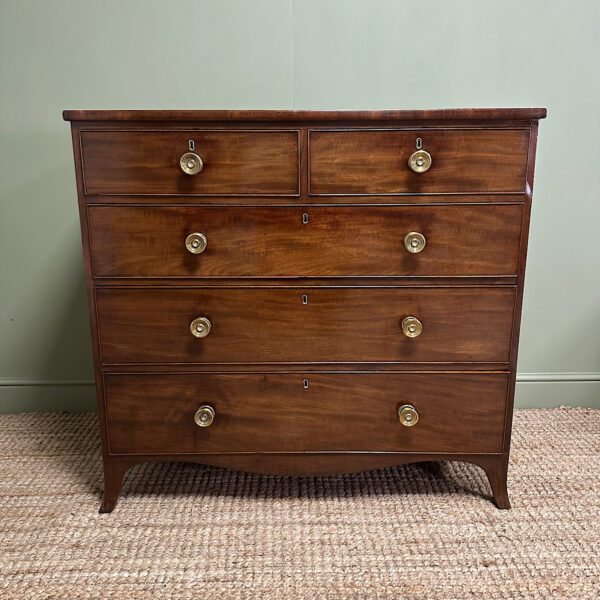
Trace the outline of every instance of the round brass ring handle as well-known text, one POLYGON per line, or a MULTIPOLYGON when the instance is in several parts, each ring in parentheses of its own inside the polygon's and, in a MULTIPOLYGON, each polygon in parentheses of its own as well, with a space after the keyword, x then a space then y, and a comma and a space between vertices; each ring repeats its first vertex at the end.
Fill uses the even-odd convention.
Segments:
POLYGON ((188 175, 194 175, 198 173, 203 169, 204 165, 203 161, 201 157, 195 153, 191 152, 187 152, 181 156, 180 161, 180 166, 183 172, 188 175))
POLYGON ((422 333, 423 327, 422 323, 416 317, 412 316, 406 316, 403 320, 401 325, 403 333, 406 337, 411 338, 416 338, 422 333))
POLYGON ((198 317, 191 322, 190 326, 190 330, 193 336, 197 338, 203 338, 207 336, 210 332, 212 326, 210 320, 205 317, 198 317))
POLYGON ((404 239, 404 244, 407 251, 414 254, 422 252, 426 245, 426 239, 424 235, 418 232, 409 232, 404 239))
POLYGON ((208 405, 202 405, 196 412, 194 416, 194 420, 197 426, 205 428, 208 427, 213 423, 216 414, 214 408, 208 405))
POLYGON ((402 425, 407 427, 411 427, 417 424, 419 417, 418 413, 413 405, 408 404, 401 406, 398 410, 398 414, 399 420, 402 425))
POLYGON ((408 164, 411 170, 417 173, 423 173, 429 170, 432 164, 432 157, 427 151, 423 150, 418 150, 409 157, 408 164))
POLYGON ((198 254, 203 253, 207 246, 207 239, 204 234, 199 232, 195 232, 187 236, 185 243, 186 248, 190 253, 194 254, 198 254))

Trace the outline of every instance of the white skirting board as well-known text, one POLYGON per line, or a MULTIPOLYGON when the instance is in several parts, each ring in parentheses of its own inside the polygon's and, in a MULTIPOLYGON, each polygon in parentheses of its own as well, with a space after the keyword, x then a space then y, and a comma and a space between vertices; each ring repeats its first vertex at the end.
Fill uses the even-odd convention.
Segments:
MULTIPOLYGON (((95 389, 93 382, 89 380, 47 380, 31 378, 0 378, 0 413, 65 411, 70 412, 82 412, 96 410, 95 389)), ((549 408, 564 405, 600 408, 600 373, 520 373, 517 378, 516 400, 516 408, 549 408)))

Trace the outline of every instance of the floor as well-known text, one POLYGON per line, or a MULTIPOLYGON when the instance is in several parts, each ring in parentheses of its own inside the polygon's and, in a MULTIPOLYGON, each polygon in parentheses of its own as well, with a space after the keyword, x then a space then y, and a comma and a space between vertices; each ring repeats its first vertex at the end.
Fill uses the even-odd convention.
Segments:
POLYGON ((102 481, 96 418, 92 413, 0 415, 0 599, 150 598, 273 599, 339 599, 566 598, 579 600, 600 598, 600 409, 563 409, 516 411, 509 482, 513 510, 499 512, 490 501, 487 480, 477 466, 445 462, 439 470, 414 465, 348 476, 299 478, 258 476, 185 464, 140 466, 130 470, 120 502, 112 514, 98 515, 102 481))

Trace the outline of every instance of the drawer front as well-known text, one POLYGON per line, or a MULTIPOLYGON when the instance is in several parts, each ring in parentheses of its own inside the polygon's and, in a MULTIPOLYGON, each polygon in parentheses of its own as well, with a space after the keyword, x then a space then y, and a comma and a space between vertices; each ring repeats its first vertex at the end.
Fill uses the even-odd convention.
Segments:
MULTIPOLYGON (((96 288, 96 304, 102 362, 109 364, 150 363, 264 363, 295 362, 438 362, 508 362, 515 294, 515 287, 377 288, 222 288, 143 289, 96 288), (411 339, 403 333, 403 323, 408 316, 415 316, 422 324, 422 334, 411 339), (191 323, 199 318, 207 318, 211 325, 209 335, 200 339, 191 334, 191 323)), ((199 323, 199 329, 193 329, 200 335, 208 329, 199 323)))
POLYGON ((529 135, 529 129, 491 130, 376 130, 310 131, 310 191, 311 195, 459 193, 519 193, 525 190, 529 135), (427 151, 432 159, 431 167, 426 172, 416 173, 409 167, 408 160, 416 150, 416 139, 421 137, 423 150, 427 151))
POLYGON ((132 207, 96 206, 88 208, 93 270, 95 277, 249 277, 352 276, 457 276, 516 275, 523 206, 519 204, 464 206, 287 208, 191 207, 132 207), (201 233, 206 240, 206 249, 197 255, 186 248, 186 239, 195 233, 201 233), (425 246, 417 252, 409 252, 411 239, 419 244, 421 237, 408 235, 415 232, 424 235, 425 246))
POLYGON ((298 130, 266 131, 207 130, 125 131, 81 131, 81 143, 85 194, 93 195, 297 195, 299 191, 299 145, 298 130), (203 161, 203 169, 195 175, 184 174, 180 162, 181 157, 189 151, 189 140, 194 140, 195 152, 203 161))
POLYGON ((503 373, 465 374, 294 374, 188 374, 166 375, 105 375, 104 382, 110 449, 115 454, 132 452, 154 454, 254 452, 358 451, 397 452, 440 452, 473 453, 502 451, 508 375, 503 373), (196 411, 207 404, 214 410, 214 420, 209 427, 199 427, 194 420, 196 411), (407 426, 400 423, 399 410, 404 405, 412 405, 418 416, 415 426, 407 426))

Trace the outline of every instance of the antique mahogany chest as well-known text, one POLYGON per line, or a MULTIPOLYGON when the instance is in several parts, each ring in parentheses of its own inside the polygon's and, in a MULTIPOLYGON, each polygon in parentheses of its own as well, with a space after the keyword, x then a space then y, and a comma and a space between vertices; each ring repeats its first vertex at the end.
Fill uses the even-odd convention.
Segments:
POLYGON ((316 474, 351 472, 417 461, 462 460, 485 469, 498 507, 509 508, 506 483, 521 309, 538 122, 546 109, 466 109, 462 110, 320 112, 293 111, 64 111, 71 124, 94 350, 105 481, 101 512, 113 511, 127 468, 146 461, 187 461, 274 474, 316 474))

